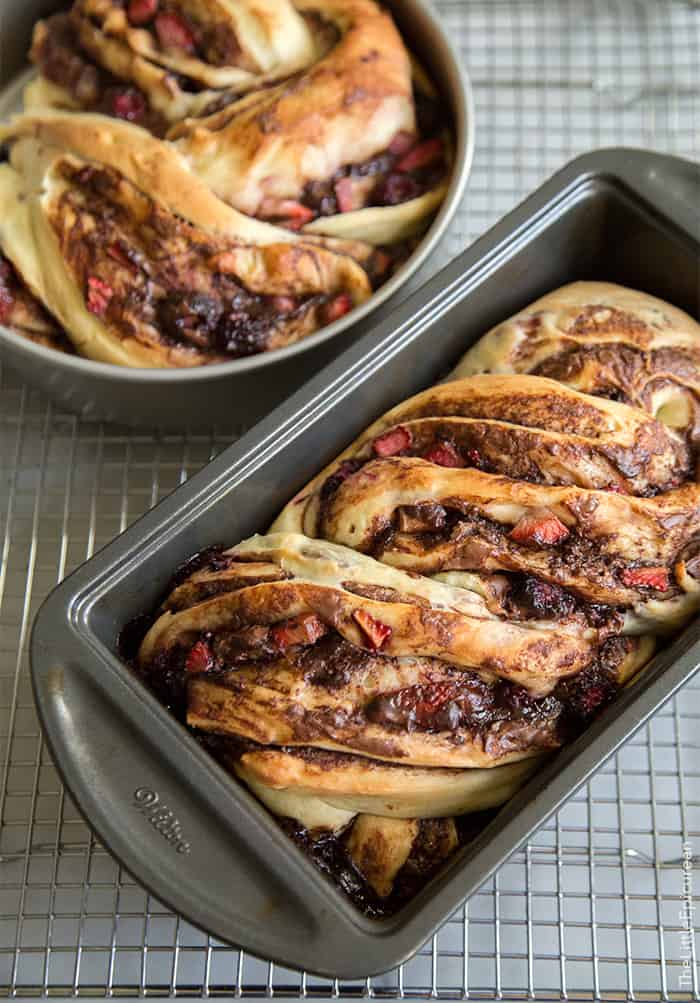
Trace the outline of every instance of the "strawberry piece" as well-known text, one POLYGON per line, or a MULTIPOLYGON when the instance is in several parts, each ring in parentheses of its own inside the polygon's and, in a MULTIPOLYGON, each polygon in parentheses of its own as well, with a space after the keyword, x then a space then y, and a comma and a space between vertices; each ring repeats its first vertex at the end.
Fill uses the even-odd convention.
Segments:
POLYGON ((135 264, 130 259, 127 252, 121 244, 120 242, 115 242, 107 247, 107 255, 120 264, 130 270, 135 270, 135 264))
POLYGON ((425 453, 423 458, 428 461, 444 467, 457 468, 463 468, 465 464, 462 457, 451 442, 447 441, 442 441, 432 447, 425 453))
POLYGON ((140 122, 145 115, 147 107, 146 101, 141 92, 133 88, 114 88, 109 96, 109 108, 112 115, 123 120, 131 122, 140 122))
POLYGON ((195 38, 193 29, 182 16, 170 11, 157 14, 155 21, 155 28, 159 43, 163 49, 176 49, 191 55, 195 48, 195 38))
POLYGON ((0 285, 0 323, 4 323, 9 320, 14 304, 14 298, 8 289, 0 285))
POLYGON ((159 0, 130 0, 127 10, 127 17, 131 25, 136 26, 144 25, 151 21, 155 16, 158 10, 159 0))
POLYGON ((362 609, 358 609, 353 612, 353 618, 365 635, 372 649, 379 650, 387 640, 391 637, 393 630, 389 625, 383 623, 362 609))
POLYGON ((215 662, 212 650, 207 642, 203 640, 199 640, 192 647, 187 657, 185 664, 185 670, 189 673, 203 673, 209 671, 213 668, 215 662))
POLYGON ((315 214, 312 209, 293 199, 278 199, 269 197, 263 199, 258 210, 258 215, 263 218, 284 220, 287 225, 293 228, 303 225, 313 219, 315 214))
POLYGON ((471 449, 467 451, 467 458, 472 466, 479 468, 483 465, 483 458, 477 449, 471 449))
POLYGON ((398 426, 375 438, 373 445, 374 452, 380 457, 387 457, 399 454, 407 449, 411 446, 412 439, 409 430, 402 426, 398 426))
POLYGON ((636 587, 651 588, 660 591, 667 591, 669 587, 669 574, 667 569, 663 567, 642 567, 634 569, 625 569, 621 577, 624 584, 630 587, 636 587))
POLYGON ((341 213, 352 211, 356 208, 354 196, 354 190, 353 179, 349 177, 342 177, 335 183, 334 188, 335 195, 338 208, 341 213))
POLYGON ((105 313, 113 295, 113 290, 106 282, 94 276, 89 276, 87 281, 88 285, 87 298, 87 309, 92 313, 98 316, 103 316, 105 313))
POLYGON ((283 200, 279 203, 280 215, 286 217, 301 221, 305 223, 311 220, 315 215, 312 209, 295 200, 288 199, 283 200))
POLYGON ((604 489, 610 492, 625 495, 629 494, 628 490, 626 489, 624 485, 618 484, 610 484, 604 489))
POLYGON ((352 299, 348 293, 342 293, 330 300, 325 306, 323 313, 323 320, 324 324, 329 324, 348 313, 353 307, 352 299))
POLYGON ((519 519, 509 535, 516 543, 529 544, 533 543, 540 546, 547 546, 560 543, 569 536, 569 530, 553 513, 546 509, 540 509, 526 513, 519 519))
POLYGON ((387 149, 389 153, 395 156, 402 157, 416 145, 416 138, 415 134, 401 130, 395 134, 387 149))
POLYGON ((443 155, 443 141, 438 138, 433 138, 415 146, 399 160, 396 166, 396 170, 403 173, 407 173, 431 165, 440 159, 443 155))
POLYGON ((15 302, 15 298, 12 292, 12 282, 13 276, 12 269, 9 263, 0 256, 0 323, 3 323, 9 319, 15 302))
POLYGON ((297 308, 298 304, 297 299, 291 296, 281 295, 277 295, 272 298, 272 305, 278 312, 284 314, 293 312, 297 308))
POLYGON ((282 652, 292 645, 309 645, 314 643, 327 632, 328 628, 315 614, 305 614, 298 617, 279 622, 272 627, 270 632, 271 640, 282 652))

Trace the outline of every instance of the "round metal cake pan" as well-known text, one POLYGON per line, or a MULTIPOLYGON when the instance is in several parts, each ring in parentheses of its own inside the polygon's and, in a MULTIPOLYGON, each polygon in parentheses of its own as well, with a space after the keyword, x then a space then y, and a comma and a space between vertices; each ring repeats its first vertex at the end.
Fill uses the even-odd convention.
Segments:
MULTIPOLYGON (((412 256, 387 283, 366 302, 348 315, 294 345, 248 358, 185 370, 161 369, 131 369, 62 354, 38 345, 0 326, 0 359, 30 384, 41 389, 62 408, 86 417, 140 427, 185 431, 216 427, 227 429, 241 424, 249 426, 292 392, 391 310, 391 299, 410 280, 413 289, 421 277, 416 274, 442 238, 461 201, 471 166, 474 142, 474 107, 469 81, 457 53, 431 5, 425 0, 393 0, 388 4, 410 49, 427 69, 450 109, 455 133, 455 161, 449 190, 440 210, 412 256)), ((28 40, 34 20, 47 13, 47 0, 1 0, 0 29, 5 38, 28 40)), ((0 82, 7 85, 0 98, 0 120, 20 110, 20 94, 27 75, 4 82, 0 63, 0 82)))

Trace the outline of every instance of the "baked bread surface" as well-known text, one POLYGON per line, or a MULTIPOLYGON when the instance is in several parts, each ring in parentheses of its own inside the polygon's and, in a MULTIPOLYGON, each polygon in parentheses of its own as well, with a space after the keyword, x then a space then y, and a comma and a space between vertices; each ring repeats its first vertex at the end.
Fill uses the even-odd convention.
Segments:
POLYGON ((580 282, 541 300, 475 344, 449 381, 401 403, 375 422, 288 503, 267 534, 204 556, 175 582, 139 649, 140 670, 154 687, 179 678, 181 715, 227 769, 243 781, 324 868, 332 845, 336 880, 376 914, 400 907, 474 831, 469 827, 512 796, 549 755, 572 739, 650 662, 658 636, 676 632, 696 613, 700 600, 700 507, 693 422, 677 406, 678 399, 694 401, 700 329, 690 317, 647 296, 605 284, 580 282), (603 378, 579 385, 531 373, 573 348, 575 352, 597 345, 612 353, 636 352, 651 372, 654 351, 675 352, 674 406, 628 392, 613 400, 603 378))

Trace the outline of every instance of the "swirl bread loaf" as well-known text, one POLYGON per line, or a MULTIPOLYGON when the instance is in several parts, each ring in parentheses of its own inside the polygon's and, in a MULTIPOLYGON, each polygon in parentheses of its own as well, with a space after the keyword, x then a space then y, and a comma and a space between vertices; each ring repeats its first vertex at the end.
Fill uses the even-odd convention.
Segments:
POLYGON ((266 535, 203 557, 175 584, 139 650, 139 669, 227 768, 241 778, 307 851, 371 912, 397 909, 476 828, 483 814, 507 800, 546 756, 576 735, 650 659, 658 636, 679 630, 700 606, 700 508, 693 419, 700 330, 692 319, 662 302, 614 286, 586 283, 558 291, 490 333, 471 349, 450 381, 427 390, 387 412, 290 501, 266 535), (552 371, 588 373, 585 389, 526 371, 546 365, 552 371), (582 366, 565 367, 566 352, 574 354, 582 366), (606 371, 594 368, 605 349, 606 371))
POLYGON ((137 123, 172 141, 194 172, 223 200, 245 213, 294 229, 387 245, 414 238, 446 196, 450 145, 440 101, 424 71, 414 66, 390 15, 372 0, 276 0, 263 5, 237 0, 75 0, 71 11, 38 23, 31 54, 40 71, 24 95, 27 110, 49 107, 99 112, 137 123))

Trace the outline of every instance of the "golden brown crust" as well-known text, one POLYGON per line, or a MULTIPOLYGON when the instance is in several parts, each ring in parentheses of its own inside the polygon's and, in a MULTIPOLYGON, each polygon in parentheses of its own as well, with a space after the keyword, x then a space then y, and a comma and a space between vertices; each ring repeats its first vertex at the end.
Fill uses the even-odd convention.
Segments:
POLYGON ((552 381, 528 376, 513 377, 506 382, 498 375, 479 375, 431 388, 396 406, 375 422, 288 503, 271 527, 272 531, 295 531, 314 536, 319 533, 320 497, 324 485, 348 461, 366 461, 376 455, 373 444, 381 435, 398 426, 409 430, 412 455, 422 455, 436 442, 447 439, 456 443, 467 458, 472 449, 486 469, 548 484, 571 483, 587 488, 614 488, 641 495, 676 485, 689 472, 690 458, 682 441, 635 408, 585 395, 552 381))
MULTIPOLYGON (((359 817, 353 827, 348 844, 348 853, 355 867, 369 885, 380 898, 385 898, 391 893, 397 876, 408 860, 420 827, 417 820, 382 819, 372 816, 364 815, 359 817)), ((457 846, 456 835, 451 850, 457 846)))
POLYGON ((428 574, 453 568, 481 571, 526 571, 568 588, 594 603, 631 604, 639 596, 639 588, 626 582, 627 569, 633 566, 671 568, 685 544, 700 531, 700 492, 694 484, 648 500, 615 493, 530 484, 476 470, 439 467, 418 458, 392 458, 372 461, 342 482, 323 511, 321 536, 364 552, 373 552, 396 567, 428 574), (398 509, 433 502, 458 513, 471 530, 422 540, 421 533, 395 531, 385 545, 377 541, 386 528, 392 526, 398 509), (533 520, 555 518, 560 526, 561 540, 538 540, 536 529, 531 539, 519 540, 517 525, 531 516, 533 520), (580 553, 568 553, 578 545, 580 553))
MULTIPOLYGON (((316 581, 311 569, 307 577, 266 583, 219 595, 176 613, 165 612, 149 631, 141 647, 140 660, 151 663, 159 651, 167 651, 189 642, 201 631, 237 630, 253 624, 272 624, 310 613, 350 643, 364 650, 374 650, 374 643, 360 623, 367 615, 390 632, 381 643, 382 655, 437 658, 458 666, 474 669, 491 678, 500 677, 518 682, 537 695, 547 693, 561 677, 573 674, 590 661, 598 633, 577 623, 524 625, 495 618, 483 607, 480 616, 453 607, 453 594, 461 592, 439 583, 430 583, 430 597, 445 596, 441 607, 433 601, 416 601, 421 593, 421 581, 395 573, 394 580, 405 584, 384 601, 359 595, 346 587, 348 580, 361 577, 365 584, 381 584, 387 572, 370 560, 363 561, 351 551, 315 542, 314 549, 326 555, 322 570, 316 581), (353 561, 362 565, 356 578, 348 571, 353 561)), ((284 537, 283 547, 291 551, 308 546, 304 538, 284 537)))
POLYGON ((586 395, 548 379, 526 375, 479 374, 447 383, 422 393, 386 413, 290 501, 273 525, 272 531, 300 531, 356 548, 398 568, 424 574, 467 575, 468 585, 487 596, 495 583, 493 572, 535 575, 589 602, 626 606, 626 632, 674 630, 698 605, 697 593, 684 576, 687 548, 698 531, 700 495, 694 480, 693 454, 681 436, 635 407, 586 395))
POLYGON ((530 373, 551 377, 584 392, 611 396, 641 408, 695 439, 700 425, 700 325, 684 312, 656 297, 609 283, 578 282, 553 291, 490 331, 467 352, 452 375, 460 377, 482 372, 501 373, 530 373))
POLYGON ((14 141, 19 138, 34 138, 44 147, 53 147, 112 167, 143 192, 147 192, 162 205, 208 231, 249 240, 261 245, 298 240, 296 235, 266 223, 244 216, 221 201, 191 170, 175 148, 155 138, 138 126, 91 113, 71 114, 47 109, 36 113, 16 117, 0 127, 0 142, 14 141))
POLYGON ((442 731, 410 730, 368 720, 364 710, 384 694, 422 686, 433 689, 452 684, 456 692, 467 693, 469 684, 460 685, 454 674, 424 660, 392 660, 383 657, 382 664, 359 665, 349 683, 330 687, 307 680, 299 666, 280 659, 259 668, 243 667, 216 678, 196 677, 189 682, 187 722, 192 727, 218 734, 241 736, 264 745, 280 745, 350 752, 372 759, 427 767, 488 768, 528 759, 561 744, 558 709, 535 720, 502 718, 482 727, 479 723, 442 731))
POLYGON ((330 52, 298 78, 241 100, 207 118, 184 122, 169 134, 191 165, 221 198, 245 212, 256 213, 264 197, 297 199, 308 181, 329 179, 341 165, 364 161, 387 146, 398 131, 415 132, 415 121, 411 91, 411 66, 393 19, 370 0, 354 0, 350 3, 336 1, 323 4, 323 16, 337 24, 343 36, 330 52))

